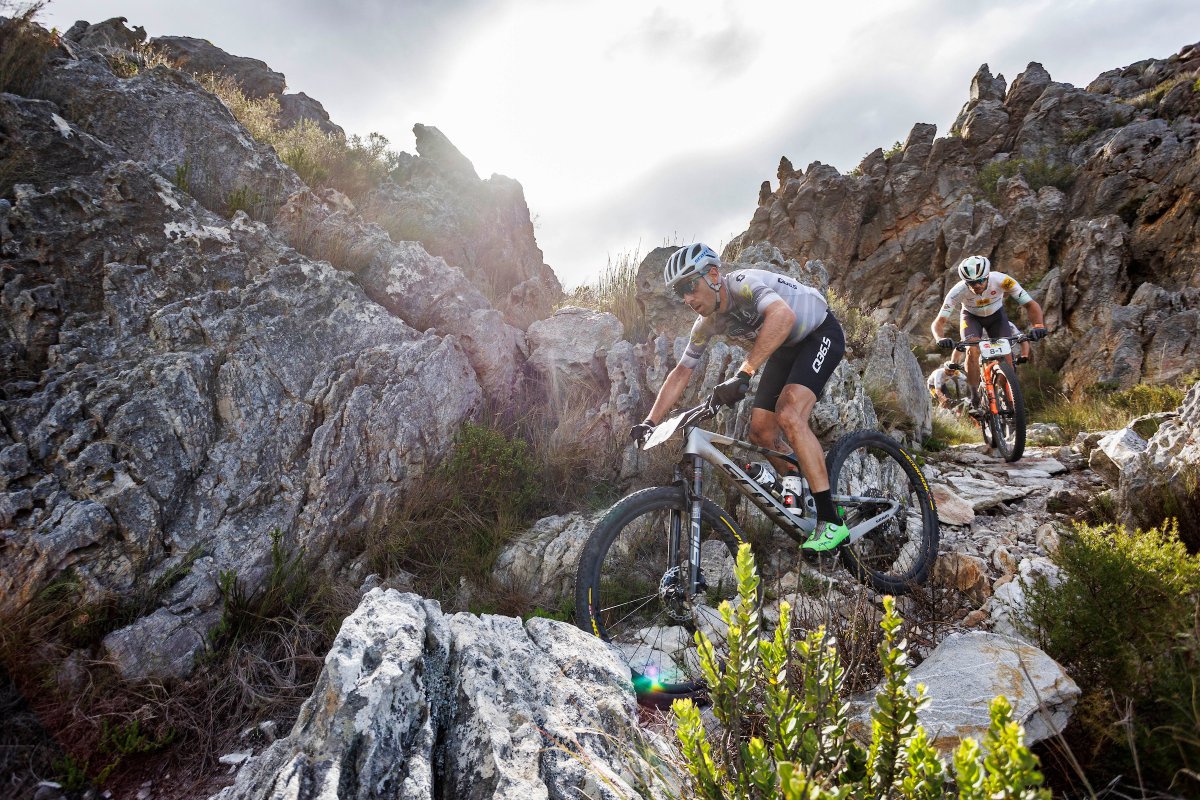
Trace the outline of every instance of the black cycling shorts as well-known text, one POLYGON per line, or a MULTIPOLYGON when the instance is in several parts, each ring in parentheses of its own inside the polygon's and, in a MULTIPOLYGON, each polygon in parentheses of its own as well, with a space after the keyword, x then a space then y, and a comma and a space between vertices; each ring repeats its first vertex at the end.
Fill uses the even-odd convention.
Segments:
POLYGON ((832 373, 843 357, 845 350, 844 332, 832 312, 828 312, 823 322, 803 339, 794 345, 779 348, 769 357, 762 372, 752 407, 774 412, 779 396, 786 385, 795 384, 806 386, 819 398, 832 373))
POLYGON ((982 338, 985 331, 990 338, 1011 336, 1010 322, 1003 307, 989 315, 980 317, 964 311, 960 312, 960 339, 982 338))

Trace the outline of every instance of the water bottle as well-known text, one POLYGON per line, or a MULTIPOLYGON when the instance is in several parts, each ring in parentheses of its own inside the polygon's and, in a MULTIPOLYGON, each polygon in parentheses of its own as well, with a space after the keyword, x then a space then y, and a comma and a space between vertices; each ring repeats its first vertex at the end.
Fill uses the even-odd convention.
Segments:
POLYGON ((801 475, 786 475, 782 480, 782 493, 784 505, 790 513, 800 516, 808 514, 815 514, 815 500, 809 491, 807 483, 801 475))
POLYGON ((746 473, 754 480, 769 491, 779 493, 779 482, 776 474, 770 465, 765 462, 753 462, 745 466, 746 473))

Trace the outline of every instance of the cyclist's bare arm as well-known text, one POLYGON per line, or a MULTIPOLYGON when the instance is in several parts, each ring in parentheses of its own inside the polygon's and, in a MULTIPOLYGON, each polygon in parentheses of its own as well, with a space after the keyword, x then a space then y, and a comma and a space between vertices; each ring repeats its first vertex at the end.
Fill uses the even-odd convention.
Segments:
POLYGON ((754 374, 778 347, 786 341, 796 320, 796 314, 785 301, 780 299, 768 306, 763 313, 764 317, 753 347, 738 370, 754 374))
POLYGON ((648 419, 655 424, 661 422, 666 413, 676 404, 690 380, 693 369, 682 364, 677 364, 668 375, 658 394, 651 410, 648 415, 648 419))
POLYGON ((939 339, 943 337, 946 326, 950 319, 940 315, 936 317, 931 325, 931 331, 934 339, 939 339))
POLYGON ((1031 325, 1037 326, 1044 324, 1043 312, 1039 304, 1035 300, 1031 300, 1023 306, 1029 318, 1031 325))

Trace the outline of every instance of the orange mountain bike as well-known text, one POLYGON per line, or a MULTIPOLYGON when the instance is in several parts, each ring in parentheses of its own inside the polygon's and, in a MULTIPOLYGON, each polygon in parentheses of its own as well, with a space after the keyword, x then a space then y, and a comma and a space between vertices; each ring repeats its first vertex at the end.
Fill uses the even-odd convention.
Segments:
POLYGON ((972 415, 979 421, 985 442, 999 452, 1006 462, 1015 462, 1021 458, 1025 446, 1026 430, 1026 414, 1021 390, 1011 357, 1012 345, 1027 341, 1037 341, 1028 335, 1023 334, 1018 336, 955 342, 954 349, 963 351, 976 346, 980 352, 980 379, 977 390, 982 407, 972 415))

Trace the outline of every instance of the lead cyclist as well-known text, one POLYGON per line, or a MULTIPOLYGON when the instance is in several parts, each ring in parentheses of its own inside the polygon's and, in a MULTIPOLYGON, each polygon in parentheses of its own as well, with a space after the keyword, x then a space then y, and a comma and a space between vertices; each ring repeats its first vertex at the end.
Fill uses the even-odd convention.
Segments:
MULTIPOLYGON (((749 438, 754 444, 781 452, 793 451, 808 481, 816 504, 817 526, 801 547, 812 554, 834 550, 849 538, 849 531, 834 505, 820 442, 809 428, 810 413, 846 349, 843 331, 821 293, 784 275, 764 270, 738 269, 721 276, 719 256, 705 244, 695 243, 678 249, 667 261, 663 275, 665 285, 697 313, 687 349, 662 386, 646 419, 630 431, 631 438, 643 441, 679 399, 711 338, 720 335, 738 338, 752 345, 736 376, 716 386, 712 398, 718 403, 732 405, 746 395, 753 374, 762 368, 750 421, 749 438)), ((788 462, 772 457, 787 490, 797 490, 800 478, 788 462)))
MULTIPOLYGON (((991 270, 991 262, 986 256, 976 255, 965 258, 958 266, 957 271, 961 280, 953 286, 945 298, 939 313, 931 325, 932 334, 939 347, 947 349, 953 347, 953 341, 944 335, 946 327, 956 306, 960 307, 960 338, 964 341, 979 341, 984 333, 993 338, 1011 335, 1012 324, 1007 317, 1003 304, 1005 297, 1012 297, 1025 309, 1032 327, 1029 335, 1037 341, 1047 335, 1041 307, 1015 279, 1004 273, 991 270)), ((979 350, 971 347, 967 356, 967 376, 973 410, 978 411, 980 401, 977 390, 980 369, 979 350)))

